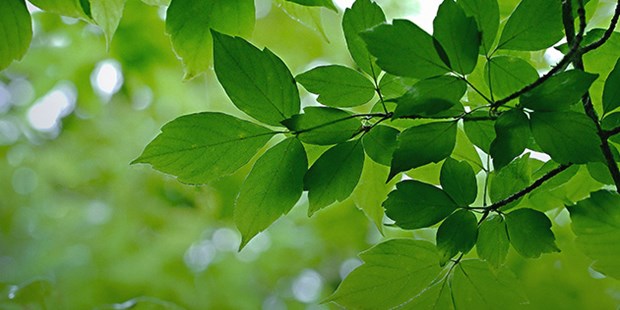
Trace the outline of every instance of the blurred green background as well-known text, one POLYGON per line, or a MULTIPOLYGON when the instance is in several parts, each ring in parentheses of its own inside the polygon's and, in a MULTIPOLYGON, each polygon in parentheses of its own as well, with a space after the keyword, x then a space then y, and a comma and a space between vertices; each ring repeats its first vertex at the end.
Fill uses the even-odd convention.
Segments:
MULTIPOLYGON (((351 200, 329 208, 307 219, 305 198, 291 212, 249 243, 243 251, 237 252, 240 237, 231 220, 234 197, 251 164, 231 176, 205 186, 186 186, 145 166, 128 165, 166 122, 184 114, 201 111, 222 111, 244 118, 230 103, 212 72, 184 83, 181 65, 174 55, 164 29, 165 9, 149 6, 137 0, 128 0, 121 24, 108 51, 101 30, 80 21, 34 10, 34 40, 26 57, 0 73, 0 271, 0 309, 328 309, 336 306, 321 304, 350 270, 360 264, 355 255, 383 238, 413 235, 387 228, 383 237, 351 200)), ((559 213, 553 226, 563 253, 546 255, 536 260, 524 260, 511 252, 508 266, 518 275, 530 297, 530 309, 617 309, 620 304, 620 284, 591 270, 589 260, 575 249, 566 213, 559 213)), ((322 10, 326 39, 317 30, 297 22, 269 0, 257 0, 257 22, 251 41, 259 47, 267 46, 284 60, 295 75, 322 62, 352 65, 339 27, 341 14, 322 10)), ((406 16, 431 21, 438 1, 385 1, 379 1, 389 18, 406 16)), ((541 66, 554 55, 541 53, 531 58, 541 66)), ((415 237, 434 239, 431 229, 415 232, 415 237)), ((603 13, 613 2, 592 1, 603 13)), ((518 1, 500 1, 506 14, 518 1)), ((341 8, 352 1, 340 1, 341 8)), ((305 102, 314 100, 306 95, 305 102)))

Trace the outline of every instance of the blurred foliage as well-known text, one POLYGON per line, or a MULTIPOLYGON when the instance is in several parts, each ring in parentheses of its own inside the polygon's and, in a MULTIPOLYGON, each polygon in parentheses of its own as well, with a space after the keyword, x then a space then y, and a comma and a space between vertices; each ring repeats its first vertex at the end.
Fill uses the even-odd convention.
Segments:
MULTIPOLYGON (((237 253, 240 237, 232 222, 232 204, 251 163, 233 175, 206 186, 186 186, 145 166, 128 166, 163 124, 180 115, 200 111, 223 111, 244 118, 240 112, 233 109, 212 72, 183 83, 181 65, 172 52, 170 41, 164 33, 163 9, 130 0, 108 53, 103 33, 97 28, 77 20, 41 12, 34 13, 34 39, 25 59, 0 73, 0 283, 0 309, 268 309, 327 309, 333 305, 318 303, 333 291, 347 272, 359 264, 356 254, 381 239, 413 234, 387 227, 382 235, 355 205, 352 199, 307 218, 307 200, 305 196, 287 217, 283 218, 237 253), (107 64, 122 71, 122 86, 106 94, 97 87, 97 73, 107 64), (57 101, 54 109, 44 109, 47 97, 57 101), (38 116, 52 123, 36 127, 38 116), (58 111, 58 99, 65 103, 58 111)), ((522 281, 530 299, 529 309, 613 309, 620 306, 620 284, 587 268, 590 260, 575 249, 566 210, 555 217, 554 229, 561 252, 526 261, 511 250, 507 263, 522 281)), ((314 65, 326 63, 353 64, 346 54, 339 14, 323 9, 324 35, 291 19, 285 12, 269 1, 256 1, 260 12, 251 41, 259 46, 268 46, 297 74, 314 65)), ((391 18, 412 14, 419 8, 417 2, 379 1, 391 18)), ((413 232, 415 238, 433 239, 434 233, 424 230, 413 232)), ((502 10, 510 11, 516 1, 502 1, 502 10)), ((603 9, 609 1, 590 1, 603 9)), ((531 61, 546 66, 542 55, 531 61)), ((305 93, 305 104, 315 100, 305 93)))

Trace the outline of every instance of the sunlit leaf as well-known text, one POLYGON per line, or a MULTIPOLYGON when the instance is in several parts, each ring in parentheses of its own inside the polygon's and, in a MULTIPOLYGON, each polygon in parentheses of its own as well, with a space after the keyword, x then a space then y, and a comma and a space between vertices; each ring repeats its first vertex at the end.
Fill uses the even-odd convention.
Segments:
POLYGON ((467 206, 471 204, 475 201, 477 193, 477 186, 475 174, 471 166, 466 161, 458 161, 448 157, 443 163, 440 176, 441 185, 444 191, 448 193, 453 200, 458 204, 462 206, 467 206))
POLYGON ((281 142, 267 151, 256 162, 241 188, 235 204, 234 217, 235 223, 242 235, 241 247, 245 246, 256 234, 268 227, 281 216, 289 212, 299 199, 303 191, 303 181, 308 165, 305 151, 300 141, 291 137, 281 142))
MULTIPOLYGON (((489 197, 492 202, 498 202, 523 189, 530 184, 531 169, 529 163, 529 153, 516 159, 499 171, 495 170, 491 176, 492 176, 489 188, 489 197)), ((516 201, 503 208, 508 209, 515 206, 520 200, 516 201)))
POLYGON ((384 209, 382 205, 388 194, 393 188, 396 182, 394 181, 386 183, 385 179, 389 172, 389 168, 381 165, 366 158, 360 180, 352 195, 353 200, 357 207, 361 209, 366 215, 375 225, 381 233, 383 230, 384 209))
POLYGON ((470 211, 461 209, 446 218, 438 228, 436 238, 437 248, 441 257, 440 264, 443 265, 460 252, 465 254, 471 250, 476 242, 478 231, 477 220, 475 215, 470 211))
POLYGON ((395 190, 391 192, 383 205, 386 210, 386 215, 395 221, 396 226, 406 229, 415 229, 429 227, 439 222, 444 219, 449 215, 458 207, 448 194, 441 189, 432 185, 412 180, 407 180, 397 183, 395 190))
POLYGON ((379 244, 359 255, 365 263, 353 271, 340 285, 336 291, 327 301, 332 301, 344 307, 350 308, 381 309, 389 309, 410 301, 427 287, 438 276, 441 271, 438 263, 439 257, 434 245, 426 241, 406 239, 394 239, 379 244))
POLYGON ((520 96, 519 100, 521 105, 527 108, 538 111, 555 111, 568 110, 572 104, 576 104, 588 90, 590 86, 599 75, 587 73, 579 70, 570 70, 557 74, 550 78, 538 87, 520 96))
POLYGON ((369 132, 363 136, 362 140, 365 152, 374 161, 385 166, 390 166, 392 155, 397 146, 397 139, 400 132, 396 129, 388 126, 380 125, 376 126, 369 132))
POLYGON ((159 135, 148 144, 141 156, 131 163, 145 163, 150 164, 159 171, 177 176, 180 182, 195 184, 207 183, 218 178, 232 173, 247 163, 257 152, 275 133, 263 127, 221 113, 205 112, 180 117, 163 126, 159 135))
MULTIPOLYGON (((208 70, 212 64, 213 48, 212 34, 211 29, 221 32, 235 35, 252 33, 255 21, 254 0, 233 0, 229 1, 203 0, 172 0, 166 14, 166 31, 170 36, 174 50, 183 63, 185 70, 185 79, 190 79, 208 70)), ((255 61, 259 61, 248 50, 249 48, 239 43, 233 46, 227 46, 228 57, 235 58, 237 52, 255 61), (238 50, 244 47, 246 49, 238 50)), ((234 67, 228 63, 221 63, 229 70, 235 72, 234 67)), ((270 57, 263 55, 262 62, 268 62, 270 57)), ((265 66, 260 61, 256 66, 265 66)), ((278 65, 274 63, 269 67, 277 67, 278 65)), ((219 50, 216 47, 216 55, 219 50)), ((247 66, 243 67, 248 70, 247 66)))
POLYGON ((593 268, 602 273, 620 280, 620 249, 617 244, 620 244, 620 208, 620 197, 617 193, 608 191, 598 191, 591 194, 589 198, 578 202, 576 205, 568 207, 572 222, 572 228, 577 236, 576 242, 579 248, 589 257, 594 260, 593 268))
POLYGON ((537 143, 543 151, 550 155, 553 160, 560 163, 567 163, 582 164, 593 161, 600 161, 603 159, 600 149, 600 139, 597 134, 595 125, 585 114, 574 112, 536 112, 530 114, 530 124, 532 133, 537 143))
POLYGON ((468 74, 472 72, 477 62, 481 37, 475 18, 466 16, 465 12, 460 5, 451 0, 445 0, 439 7, 433 23, 434 29, 433 36, 441 45, 446 54, 449 61, 448 65, 455 71, 462 74, 468 74))
POLYGON ((499 11, 498 0, 458 0, 457 2, 463 9, 468 16, 473 16, 476 20, 477 24, 482 36, 480 50, 481 54, 487 54, 491 52, 491 48, 496 37, 499 26, 499 11))
POLYGON ((114 34, 120 22, 123 12, 126 0, 90 0, 91 13, 94 20, 102 29, 105 35, 108 46, 111 42, 114 34))
POLYGON ((4 0, 0 2, 0 47, 0 71, 10 65, 12 61, 22 59, 29 47, 32 37, 32 23, 30 15, 26 7, 24 0, 4 0))
POLYGON ((490 154, 493 159, 494 169, 499 170, 505 166, 516 157, 520 155, 526 148, 530 140, 531 135, 529 125, 529 120, 523 111, 515 109, 502 113, 495 122, 496 137, 491 144, 490 149, 490 154))
POLYGON ((544 253, 559 252, 560 250, 555 243, 555 237, 551 229, 551 222, 547 216, 542 212, 527 208, 513 211, 507 214, 505 218, 509 238, 512 245, 519 254, 525 257, 532 258, 536 258, 544 253))
POLYGON ((306 107, 303 114, 295 115, 289 119, 282 121, 282 124, 295 133, 296 133, 300 140, 306 143, 322 145, 327 145, 334 144, 346 141, 352 138, 361 129, 361 121, 357 118, 353 117, 351 113, 339 109, 326 107, 306 107))
POLYGON ((309 92, 319 95, 317 101, 325 105, 335 107, 351 107, 364 104, 371 100, 375 94, 375 88, 372 82, 367 78, 355 70, 343 66, 335 65, 323 66, 314 68, 295 77, 296 80, 306 88, 309 92))
POLYGON ((483 309, 487 310, 498 309, 521 309, 528 301, 526 297, 521 284, 515 276, 509 269, 503 268, 498 271, 492 270, 488 264, 479 260, 464 260, 454 267, 454 274, 452 280, 452 294, 455 305, 455 309, 483 309))
POLYGON ((494 56, 486 63, 485 68, 486 77, 485 81, 496 97, 503 98, 508 96, 518 91, 522 88, 538 79, 538 72, 532 65, 525 60, 521 58, 510 56, 494 56))
POLYGON ((481 223, 479 228, 476 246, 478 256, 488 262, 496 268, 497 268, 503 264, 506 258, 509 249, 510 243, 505 221, 500 215, 491 215, 481 223))
POLYGON ((604 88, 603 95, 603 104, 604 112, 609 112, 615 109, 620 106, 620 58, 619 57, 614 67, 614 68, 607 78, 604 88))
POLYGON ((540 50, 551 46, 560 40, 563 36, 563 27, 562 20, 561 3, 557 1, 523 0, 519 4, 515 10, 510 16, 502 32, 497 49, 504 49, 532 51, 540 50))
POLYGON ((407 20, 398 19, 393 21, 391 25, 387 24, 382 24, 362 33, 361 36, 367 44, 368 49, 377 59, 377 63, 381 68, 389 73, 400 76, 411 77, 421 79, 441 75, 449 71, 448 67, 444 63, 435 49, 433 39, 430 35, 413 23, 407 20))
POLYGON ((77 18, 82 18, 86 20, 90 20, 90 7, 88 6, 89 2, 84 2, 80 0, 29 0, 29 2, 43 10, 65 16, 77 18))
POLYGON ((291 2, 299 4, 305 6, 318 6, 327 8, 337 12, 337 9, 333 3, 332 0, 284 0, 291 2))
POLYGON ((388 179, 390 179, 400 172, 415 168, 434 162, 436 163, 450 156, 455 146, 457 129, 456 122, 435 122, 412 127, 404 131, 399 135, 397 147, 393 154, 391 165, 391 170, 388 179))
POLYGON ((385 16, 380 6, 369 0, 359 0, 354 2, 351 7, 345 10, 342 21, 342 26, 348 49, 353 59, 362 70, 374 77, 377 78, 381 70, 375 63, 374 58, 368 51, 366 44, 358 34, 377 25, 385 22, 385 16))
POLYGON ((495 126, 494 128, 495 121, 489 120, 474 120, 470 121, 466 120, 464 122, 464 131, 469 139, 472 143, 483 151, 488 154, 490 153, 490 148, 492 141, 496 139, 495 126))
POLYGON ((310 168, 306 174, 304 180, 305 189, 308 190, 309 208, 308 214, 310 216, 319 210, 332 204, 337 201, 342 202, 351 195, 358 182, 362 172, 365 157, 361 140, 342 143, 334 146, 321 155, 317 160, 310 168))
POLYGON ((432 116, 460 105, 460 101, 467 89, 467 83, 461 79, 450 76, 439 77, 422 80, 413 85, 404 95, 397 100, 397 106, 394 112, 394 118, 409 116, 432 116))

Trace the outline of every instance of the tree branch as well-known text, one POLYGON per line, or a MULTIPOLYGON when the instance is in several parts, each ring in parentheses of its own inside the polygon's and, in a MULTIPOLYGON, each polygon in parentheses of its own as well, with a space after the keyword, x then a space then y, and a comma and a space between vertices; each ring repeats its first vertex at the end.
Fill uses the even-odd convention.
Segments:
POLYGON ((550 171, 532 183, 532 184, 518 192, 510 196, 491 205, 487 208, 485 213, 492 211, 495 211, 502 207, 507 205, 523 197, 542 185, 544 183, 560 173, 565 170, 569 168, 573 164, 562 164, 550 171))
POLYGON ((614 31, 620 17, 620 0, 618 0, 615 9, 614 14, 610 23, 610 25, 606 30, 602 38, 595 42, 582 48, 580 54, 582 55, 596 49, 604 44, 610 38, 614 31))
POLYGON ((620 127, 615 127, 617 128, 612 128, 614 129, 604 131, 604 133, 603 133, 606 138, 608 138, 617 134, 620 134, 620 127))

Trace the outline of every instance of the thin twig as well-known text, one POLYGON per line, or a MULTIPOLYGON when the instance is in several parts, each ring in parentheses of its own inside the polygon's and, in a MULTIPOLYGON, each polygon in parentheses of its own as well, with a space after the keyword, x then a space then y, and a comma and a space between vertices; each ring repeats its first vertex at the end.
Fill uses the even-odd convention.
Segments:
POLYGON ((618 0, 615 9, 614 14, 611 20, 610 25, 606 30, 603 36, 597 41, 582 48, 580 54, 582 55, 600 47, 610 38, 614 31, 620 17, 620 0, 618 0))

